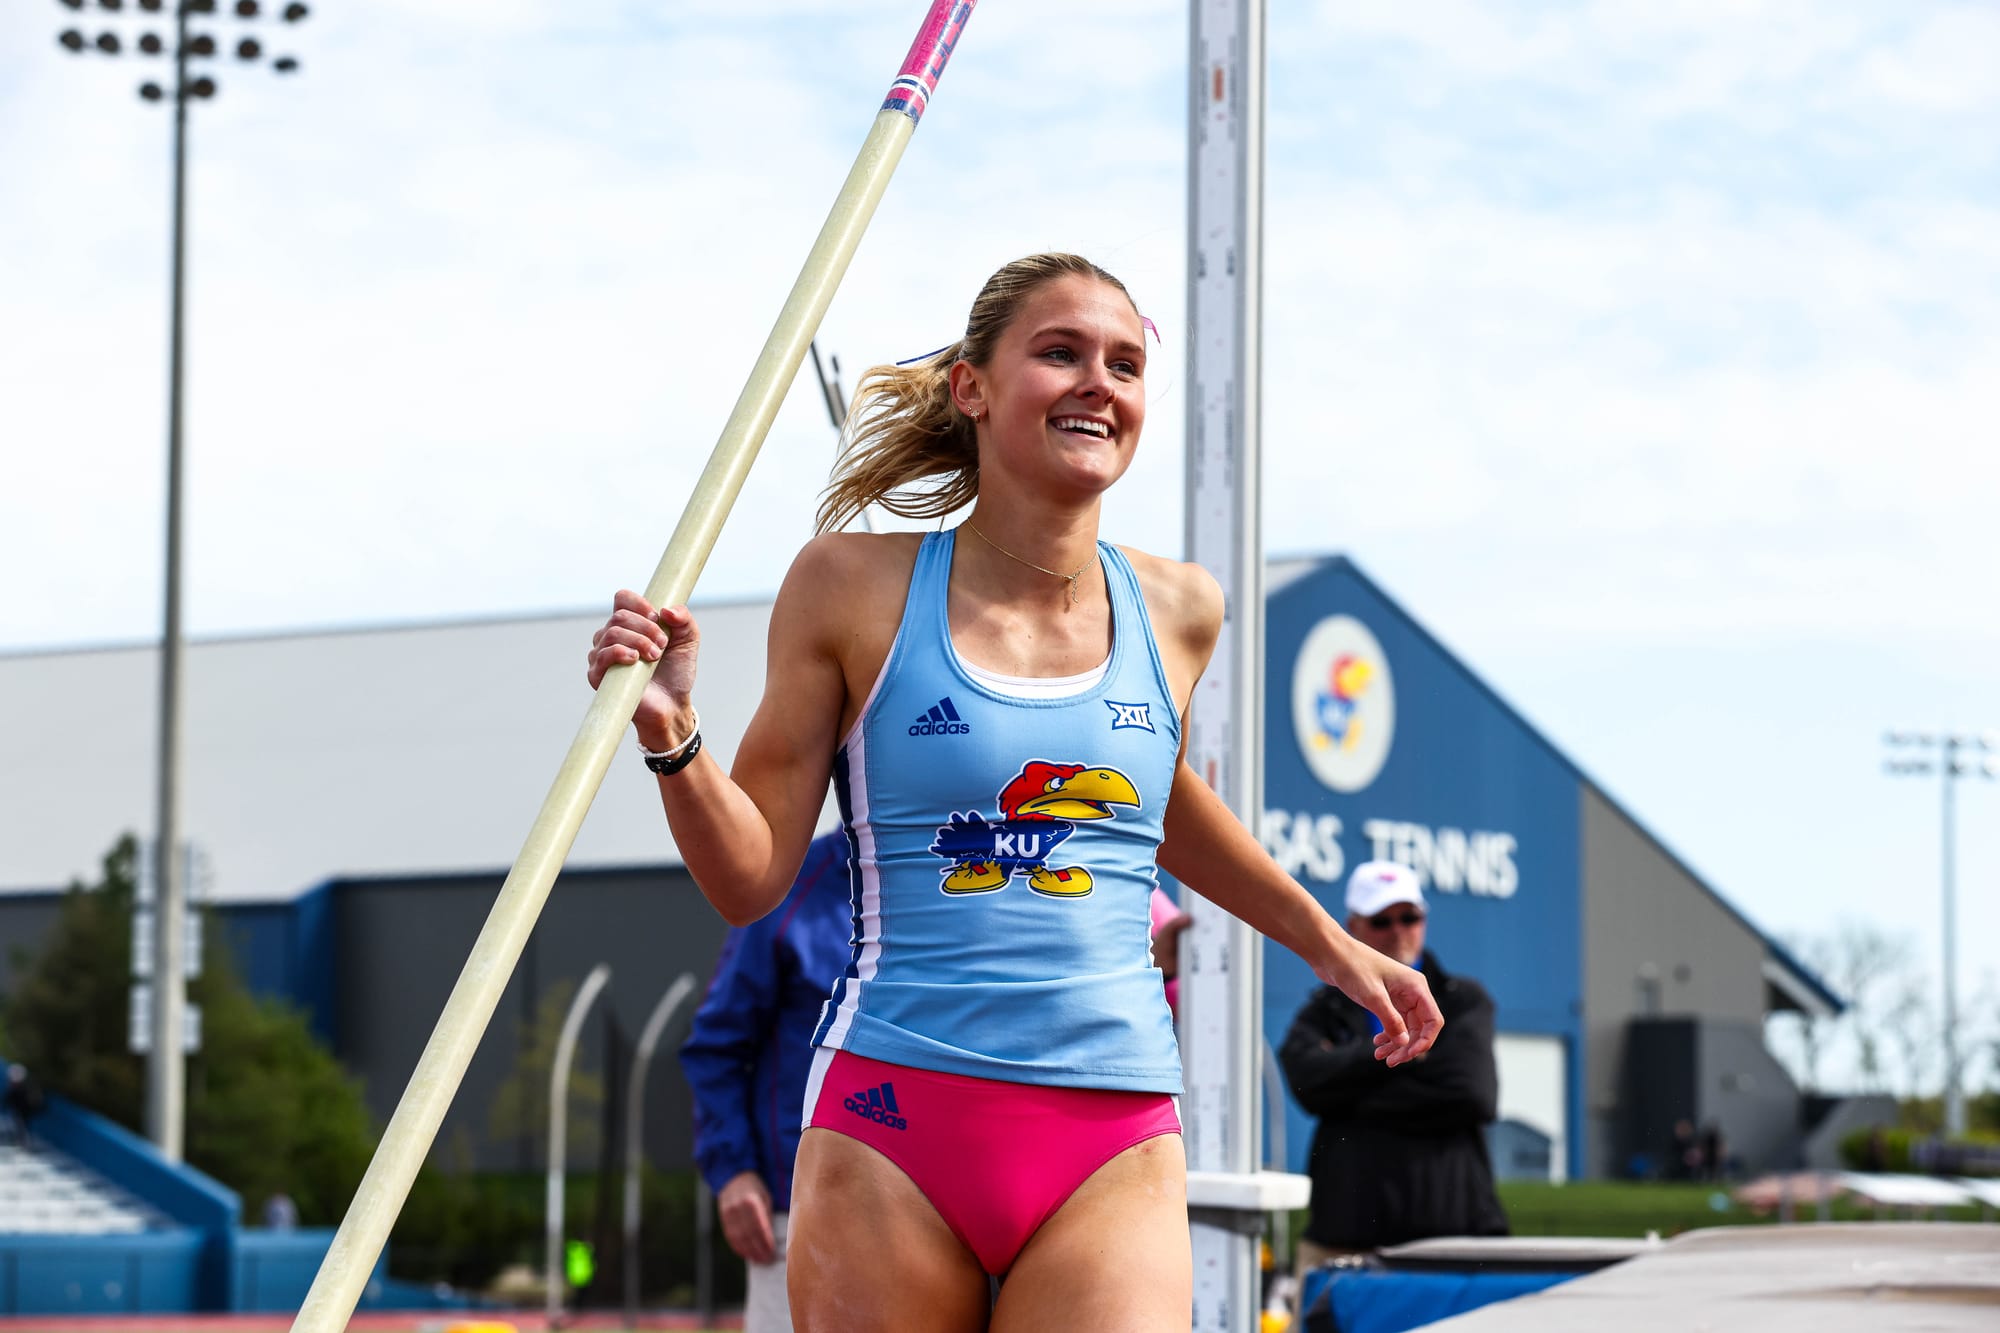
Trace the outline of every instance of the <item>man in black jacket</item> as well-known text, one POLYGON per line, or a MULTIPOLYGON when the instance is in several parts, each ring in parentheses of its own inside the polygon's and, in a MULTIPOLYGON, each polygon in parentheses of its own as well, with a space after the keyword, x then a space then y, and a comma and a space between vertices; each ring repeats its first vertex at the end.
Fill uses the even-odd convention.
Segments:
POLYGON ((1494 1002, 1478 981, 1447 973, 1425 946, 1424 896, 1413 872, 1397 863, 1374 861, 1357 867, 1347 887, 1347 928, 1357 939, 1423 972, 1446 1020, 1441 1036, 1425 1058, 1392 1070, 1373 1058, 1373 1036, 1381 1027, 1371 1014, 1330 986, 1318 989, 1296 1016, 1278 1054, 1294 1096, 1318 1121, 1310 1156, 1311 1218, 1300 1247, 1300 1272, 1335 1256, 1441 1235, 1505 1235, 1510 1228, 1495 1193, 1484 1129, 1496 1116, 1498 1083, 1494 1049, 1494 1002))

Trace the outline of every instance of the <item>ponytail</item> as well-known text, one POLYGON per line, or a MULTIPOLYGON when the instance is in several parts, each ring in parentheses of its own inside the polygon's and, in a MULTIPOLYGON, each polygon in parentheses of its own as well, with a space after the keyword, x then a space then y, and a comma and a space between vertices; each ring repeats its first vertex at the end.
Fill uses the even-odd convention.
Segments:
POLYGON ((949 377, 951 367, 961 358, 962 341, 908 366, 878 365, 866 372, 859 383, 847 417, 847 441, 817 511, 818 532, 838 531, 872 503, 907 518, 924 519, 944 516, 976 497, 979 468, 974 424, 953 402, 949 377), (912 484, 935 475, 946 478, 940 485, 911 490, 912 484))

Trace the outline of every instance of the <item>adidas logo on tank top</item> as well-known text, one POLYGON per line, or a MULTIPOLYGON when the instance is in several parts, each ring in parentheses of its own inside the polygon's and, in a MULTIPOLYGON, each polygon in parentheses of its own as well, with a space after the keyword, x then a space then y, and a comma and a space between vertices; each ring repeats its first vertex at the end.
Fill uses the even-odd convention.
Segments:
POLYGON ((951 699, 947 695, 933 705, 908 728, 909 736, 936 736, 969 734, 971 730, 970 725, 962 720, 951 699))

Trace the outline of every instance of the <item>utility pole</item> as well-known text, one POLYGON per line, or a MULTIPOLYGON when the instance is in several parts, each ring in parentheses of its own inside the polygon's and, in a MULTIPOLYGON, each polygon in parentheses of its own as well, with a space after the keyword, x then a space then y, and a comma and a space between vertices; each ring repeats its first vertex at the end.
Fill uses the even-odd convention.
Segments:
POLYGON ((1961 1139, 1967 1132, 1958 1026, 1956 970, 1955 783, 1968 776, 2000 779, 2000 762, 1990 755, 2000 749, 2000 730, 1976 734, 1967 733, 1891 732, 1884 738, 1891 750, 1931 752, 1912 759, 1893 757, 1885 761, 1885 771, 1894 776, 1939 776, 1941 784, 1941 862, 1944 1079, 1943 1095, 1946 1136, 1961 1139), (1976 761, 1968 757, 1973 750, 1986 751, 1989 757, 1976 761))

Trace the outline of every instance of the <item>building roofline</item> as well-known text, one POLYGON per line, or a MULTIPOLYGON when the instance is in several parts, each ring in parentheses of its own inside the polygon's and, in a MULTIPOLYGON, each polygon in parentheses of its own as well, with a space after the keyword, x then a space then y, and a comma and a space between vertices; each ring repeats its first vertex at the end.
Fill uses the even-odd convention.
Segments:
MULTIPOLYGON (((591 617, 604 614, 602 606, 479 614, 418 620, 383 620, 196 634, 188 637, 189 648, 323 638, 507 626, 591 617)), ((23 647, 0 647, 0 661, 158 649, 158 638, 61 643, 23 647)), ((691 603, 696 612, 770 604, 774 598, 767 595, 698 599, 691 603)))
POLYGON ((1849 1007, 1847 1000, 1836 993, 1821 980, 1816 973, 1806 966, 1780 941, 1767 936, 1765 940, 1767 948, 1766 967, 1774 967, 1800 982, 1810 993, 1811 998, 1818 1000, 1829 1011, 1823 1016, 1832 1017, 1845 1013, 1849 1007))
POLYGON ((0 888, 0 901, 13 902, 32 899, 60 899, 73 890, 89 891, 89 886, 82 885, 80 881, 72 885, 58 888, 39 886, 25 886, 17 888, 0 888))
MULTIPOLYGON (((494 865, 483 869, 405 872, 369 872, 336 875, 314 884, 299 896, 315 892, 388 885, 475 885, 506 878, 512 868, 506 865, 494 865)), ((632 874, 685 871, 685 864, 677 858, 587 865, 564 865, 558 873, 558 878, 595 879, 632 874)))
MULTIPOLYGON (((291 907, 314 895, 331 892, 345 886, 363 886, 387 883, 417 884, 484 883, 506 878, 512 868, 505 864, 466 870, 378 871, 335 874, 313 881, 290 894, 265 892, 246 896, 226 895, 206 897, 194 902, 194 906, 224 908, 291 907)), ((641 861, 565 865, 558 875, 589 879, 636 872, 669 872, 685 870, 685 863, 675 857, 641 861)), ((18 889, 0 888, 0 901, 11 902, 35 899, 62 899, 72 888, 29 887, 18 889)), ((83 892, 93 891, 94 886, 82 885, 83 892)))

